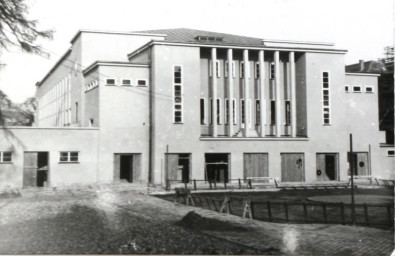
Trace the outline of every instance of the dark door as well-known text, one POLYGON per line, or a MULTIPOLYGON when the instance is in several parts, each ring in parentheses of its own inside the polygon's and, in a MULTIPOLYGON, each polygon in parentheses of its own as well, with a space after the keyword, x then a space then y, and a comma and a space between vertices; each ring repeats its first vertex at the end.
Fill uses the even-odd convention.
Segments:
POLYGON ((331 180, 336 180, 336 159, 334 155, 325 155, 325 170, 327 177, 331 180))
POLYGON ((36 186, 37 172, 38 167, 37 160, 38 153, 36 152, 25 152, 24 155, 23 183, 23 187, 27 187, 36 186))
POLYGON ((120 158, 120 179, 122 179, 126 180, 131 183, 132 181, 133 183, 133 155, 121 155, 120 158))
POLYGON ((36 183, 37 187, 45 187, 48 180, 48 152, 38 152, 37 157, 37 179, 36 183))
POLYGON ((223 181, 227 182, 229 177, 228 168, 228 154, 207 154, 205 155, 206 165, 205 169, 206 173, 205 174, 206 180, 212 181, 223 182, 223 181))

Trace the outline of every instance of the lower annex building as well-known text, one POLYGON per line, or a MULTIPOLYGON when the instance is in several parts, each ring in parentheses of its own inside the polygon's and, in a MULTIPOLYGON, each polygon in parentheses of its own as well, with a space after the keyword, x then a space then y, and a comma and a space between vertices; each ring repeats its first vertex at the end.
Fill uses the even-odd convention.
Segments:
POLYGON ((132 183, 164 184, 166 179, 189 181, 193 179, 221 181, 249 177, 271 177, 283 182, 310 182, 347 181, 349 173, 349 134, 353 133, 355 175, 393 179, 393 163, 394 149, 381 148, 379 143, 385 141, 384 132, 379 132, 377 83, 378 74, 346 73, 344 59, 346 52, 329 43, 270 40, 188 29, 166 29, 134 32, 112 32, 81 30, 71 39, 71 47, 37 85, 38 108, 34 127, 5 127, 0 130, 0 186, 66 186, 75 184, 110 183, 125 180, 132 183))

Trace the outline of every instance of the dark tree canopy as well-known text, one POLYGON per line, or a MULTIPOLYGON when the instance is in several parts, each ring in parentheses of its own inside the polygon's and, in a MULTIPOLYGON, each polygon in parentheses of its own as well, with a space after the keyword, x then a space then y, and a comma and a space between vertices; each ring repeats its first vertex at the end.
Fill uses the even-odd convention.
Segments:
POLYGON ((40 54, 47 54, 39 44, 35 43, 38 38, 43 38, 52 39, 53 34, 53 30, 39 30, 37 27, 37 20, 29 20, 26 16, 28 13, 28 7, 25 2, 25 0, 0 0, 0 47, 7 49, 11 45, 17 46, 30 53, 40 54))

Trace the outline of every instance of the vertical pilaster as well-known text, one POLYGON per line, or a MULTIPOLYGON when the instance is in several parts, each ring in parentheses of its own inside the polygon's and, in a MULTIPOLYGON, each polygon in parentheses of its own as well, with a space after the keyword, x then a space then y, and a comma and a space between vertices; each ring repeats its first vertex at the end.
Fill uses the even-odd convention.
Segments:
POLYGON ((233 87, 233 66, 232 68, 233 62, 233 53, 232 49, 228 49, 227 53, 228 69, 228 76, 227 80, 228 88, 228 114, 227 112, 228 118, 228 136, 231 137, 233 136, 233 87))
POLYGON ((281 92, 280 83, 280 74, 279 51, 275 51, 274 56, 275 81, 276 95, 275 94, 276 106, 276 137, 280 137, 281 135, 281 112, 282 110, 281 105, 280 90, 281 92))
POLYGON ((249 132, 249 119, 250 119, 248 106, 249 92, 249 86, 248 86, 250 70, 249 72, 249 65, 248 50, 244 50, 243 53, 244 70, 243 87, 244 107, 244 136, 248 138, 249 132))
POLYGON ((212 73, 211 80, 211 86, 212 84, 211 93, 213 102, 212 103, 211 115, 212 123, 212 135, 213 137, 217 137, 217 103, 216 105, 217 97, 217 86, 216 71, 216 67, 217 55, 216 48, 212 48, 211 51, 211 63, 212 61, 211 70, 211 75, 212 73))
POLYGON ((260 128, 259 132, 261 138, 265 136, 266 118, 266 111, 265 88, 264 84, 265 84, 264 62, 264 51, 260 50, 259 53, 258 59, 259 65, 259 76, 260 74, 259 81, 259 89, 260 109, 260 128))
POLYGON ((290 74, 290 92, 291 110, 290 108, 291 114, 291 137, 296 137, 296 82, 295 61, 294 52, 290 52, 289 54, 290 74))

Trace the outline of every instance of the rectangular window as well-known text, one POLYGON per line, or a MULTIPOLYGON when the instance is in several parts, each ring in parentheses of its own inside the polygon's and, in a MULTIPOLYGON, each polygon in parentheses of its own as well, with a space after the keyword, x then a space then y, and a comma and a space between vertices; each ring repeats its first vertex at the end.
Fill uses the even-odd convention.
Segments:
POLYGON ((225 99, 225 124, 229 124, 229 99, 225 99))
POLYGON ((260 118, 261 109, 260 108, 260 100, 258 100, 260 99, 256 100, 256 104, 255 109, 256 116, 255 121, 256 119, 256 124, 259 125, 261 123, 260 118))
MULTIPOLYGON (((216 77, 220 77, 220 61, 218 60, 216 60, 215 70, 216 74, 216 77)), ((212 60, 210 60, 209 71, 209 76, 212 77, 212 60)))
POLYGON ((387 156, 392 157, 394 157, 395 155, 395 150, 387 150, 387 156))
POLYGON ((272 100, 270 105, 271 107, 271 125, 275 125, 276 123, 276 108, 275 101, 272 100))
POLYGON ((182 103, 183 105, 182 88, 182 83, 181 85, 182 79, 182 71, 181 66, 174 66, 173 69, 173 74, 174 88, 173 86, 174 93, 173 97, 174 111, 174 123, 182 123, 183 121, 183 110, 182 103))
POLYGON ((217 99, 217 107, 216 105, 217 109, 217 124, 222 124, 222 120, 221 116, 222 118, 221 103, 221 99, 217 99))
POLYGON ((362 92, 362 90, 361 86, 354 86, 352 87, 353 91, 354 92, 358 93, 362 92))
POLYGON ((236 99, 233 99, 232 102, 233 102, 232 105, 232 112, 233 120, 233 124, 237 124, 237 104, 236 99))
POLYGON ((240 63, 240 78, 244 78, 244 63, 242 60, 240 63))
POLYGON ((255 65, 255 79, 259 79, 260 77, 260 69, 259 62, 256 62, 255 65))
POLYGON ((6 151, 2 151, 4 152, 0 152, 0 163, 11 163, 12 161, 12 152, 6 151))
POLYGON ((345 92, 349 92, 349 85, 345 85, 345 92))
POLYGON ((142 87, 146 87, 147 85, 147 80, 145 79, 141 79, 137 80, 137 86, 142 87))
POLYGON ((374 91, 373 90, 373 86, 365 86, 365 93, 373 93, 374 91))
POLYGON ((290 101, 285 101, 285 123, 286 121, 285 125, 290 126, 291 124, 291 114, 290 105, 290 101))
POLYGON ((323 114, 323 123, 325 124, 329 124, 331 123, 330 114, 330 89, 329 72, 323 72, 322 75, 322 88, 323 92, 322 96, 323 114))
POLYGON ((268 77, 272 80, 275 79, 275 65, 272 61, 272 63, 270 63, 270 77, 268 77))
POLYGON ((227 61, 225 61, 225 77, 228 77, 229 73, 229 62, 227 61))
POLYGON ((59 162, 78 162, 79 158, 79 152, 73 151, 69 151, 71 152, 60 152, 60 155, 59 162))
POLYGON ((244 99, 241 99, 241 124, 245 124, 245 103, 244 99))
POLYGON ((106 85, 111 86, 117 85, 116 84, 116 79, 112 78, 108 78, 107 80, 106 78, 106 85))
POLYGON ((206 124, 205 111, 205 100, 206 99, 202 98, 200 100, 200 115, 201 125, 205 125, 206 124))
POLYGON ((131 79, 122 79, 121 81, 121 85, 124 86, 132 86, 132 82, 131 79))

